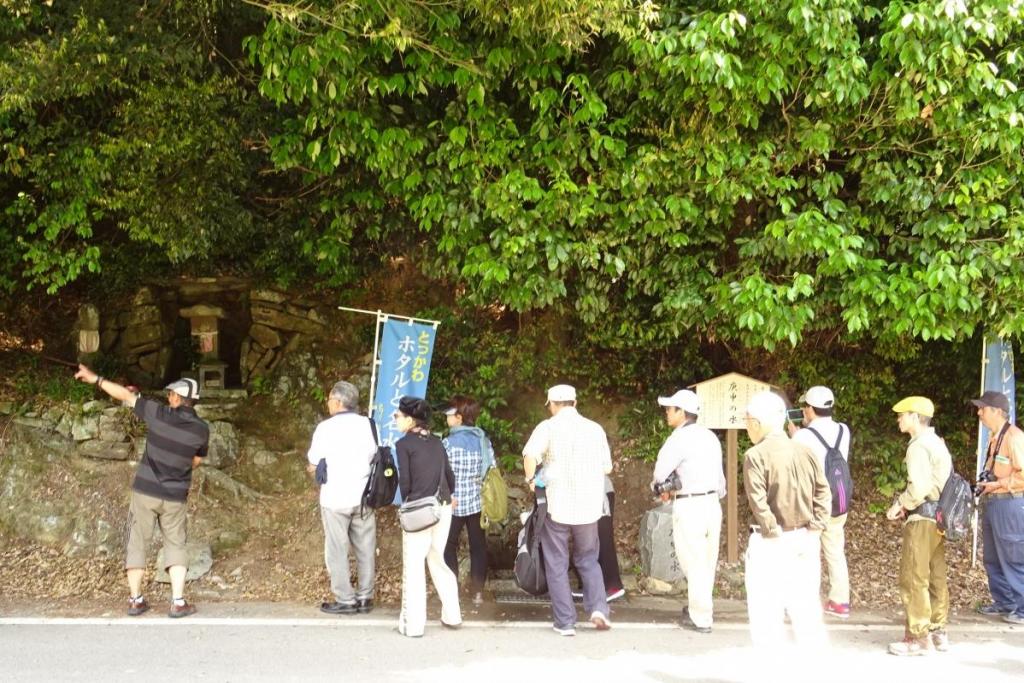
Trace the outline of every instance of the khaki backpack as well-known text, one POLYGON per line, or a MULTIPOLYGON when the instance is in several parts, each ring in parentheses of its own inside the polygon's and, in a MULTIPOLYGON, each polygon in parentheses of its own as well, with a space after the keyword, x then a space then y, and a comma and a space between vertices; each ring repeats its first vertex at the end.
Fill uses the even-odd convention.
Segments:
POLYGON ((480 523, 482 529, 488 529, 492 523, 500 523, 504 521, 507 515, 508 507, 508 498, 507 487, 499 470, 495 465, 487 470, 482 483, 481 492, 482 505, 480 523))

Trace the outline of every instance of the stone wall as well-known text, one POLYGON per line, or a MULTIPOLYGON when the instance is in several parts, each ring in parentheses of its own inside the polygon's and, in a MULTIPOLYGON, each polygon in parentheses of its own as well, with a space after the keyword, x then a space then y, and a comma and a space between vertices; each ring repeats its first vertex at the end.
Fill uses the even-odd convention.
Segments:
MULTIPOLYGON (((63 439, 61 450, 93 459, 118 461, 139 460, 145 448, 145 425, 133 415, 132 409, 106 400, 92 400, 80 405, 72 404, 51 407, 42 412, 29 410, 9 417, 11 424, 29 428, 46 433, 51 432, 63 439)), ((240 435, 231 420, 241 401, 220 401, 210 404, 197 404, 196 413, 208 422, 210 430, 209 452, 203 464, 207 466, 221 468, 233 465, 237 461, 240 450, 240 435)), ((245 392, 238 391, 236 399, 245 399, 245 392)), ((10 405, 5 410, 14 410, 10 405)))
POLYGON ((290 298, 285 294, 274 290, 254 289, 249 292, 250 312, 252 324, 242 343, 239 362, 243 384, 255 376, 266 376, 280 364, 285 355, 298 349, 304 341, 321 338, 326 335, 326 322, 313 303, 290 298))
POLYGON ((166 376, 172 353, 171 343, 174 330, 172 312, 175 300, 174 291, 161 292, 159 296, 152 288, 147 286, 139 289, 124 310, 100 315, 102 327, 100 347, 105 354, 116 356, 120 360, 129 381, 147 387, 159 385, 166 376))
MULTIPOLYGON (((0 531, 59 549, 71 556, 118 556, 123 553, 125 512, 132 478, 145 448, 145 427, 129 408, 108 400, 93 400, 82 404, 64 403, 36 409, 3 401, 0 407, 0 531)), ((193 476, 195 489, 223 500, 258 502, 265 494, 233 478, 223 469, 236 464, 245 453, 249 480, 269 492, 297 491, 309 486, 301 457, 284 458, 254 437, 242 437, 234 422, 246 393, 239 391, 214 403, 197 405, 197 413, 209 422, 211 433, 209 453, 193 476)), ((199 538, 189 543, 196 562, 190 562, 190 579, 209 570, 211 541, 199 538)), ((244 538, 244 532, 228 528, 211 539, 223 545, 220 536, 244 538)))

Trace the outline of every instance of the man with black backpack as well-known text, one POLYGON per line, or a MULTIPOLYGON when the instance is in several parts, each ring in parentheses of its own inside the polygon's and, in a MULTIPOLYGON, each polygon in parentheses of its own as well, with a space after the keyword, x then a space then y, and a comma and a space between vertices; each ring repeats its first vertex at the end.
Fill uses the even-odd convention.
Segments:
POLYGON ((848 569, 845 553, 845 526, 852 496, 852 482, 848 463, 851 438, 851 432, 847 425, 833 420, 834 394, 827 386, 811 386, 798 400, 803 412, 802 428, 796 428, 791 421, 789 428, 793 440, 808 447, 818 459, 829 483, 832 496, 832 509, 825 528, 821 534, 821 545, 829 580, 829 594, 824 610, 826 614, 845 619, 850 617, 850 593, 848 569))
POLYGON ((358 413, 358 389, 349 382, 340 381, 333 386, 326 402, 330 416, 316 427, 307 456, 309 473, 315 475, 320 488, 319 497, 325 540, 324 547, 325 559, 335 600, 321 603, 320 610, 329 614, 345 615, 371 612, 375 577, 376 529, 375 511, 362 505, 363 494, 370 472, 370 464, 377 449, 372 421, 358 413), (351 545, 354 550, 358 572, 358 588, 354 591, 350 578, 348 550, 351 545))

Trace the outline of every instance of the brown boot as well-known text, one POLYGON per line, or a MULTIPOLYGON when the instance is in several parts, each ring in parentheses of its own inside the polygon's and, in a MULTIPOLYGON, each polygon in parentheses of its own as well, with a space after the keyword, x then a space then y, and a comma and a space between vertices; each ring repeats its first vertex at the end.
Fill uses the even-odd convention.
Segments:
POLYGON ((129 598, 127 612, 128 616, 138 616, 149 610, 149 606, 146 600, 141 596, 134 598, 129 598))
POLYGON ((898 656, 920 656, 933 654, 935 650, 930 634, 926 634, 921 637, 907 636, 902 640, 897 642, 891 643, 888 648, 888 653, 898 656))
POLYGON ((172 601, 168 614, 169 618, 181 618, 189 616, 196 612, 196 607, 191 603, 187 603, 179 606, 172 601))

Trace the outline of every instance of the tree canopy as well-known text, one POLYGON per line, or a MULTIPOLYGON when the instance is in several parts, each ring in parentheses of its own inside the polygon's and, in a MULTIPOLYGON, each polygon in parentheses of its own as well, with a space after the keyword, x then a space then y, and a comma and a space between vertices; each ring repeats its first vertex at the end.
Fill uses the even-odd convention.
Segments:
POLYGON ((0 189, 4 210, 3 278, 57 288, 104 259, 102 235, 113 231, 161 248, 184 263, 219 250, 287 275, 309 267, 322 282, 343 285, 386 253, 416 259, 428 275, 447 281, 466 303, 522 311, 555 307, 579 318, 595 341, 608 346, 667 345, 684 336, 765 349, 833 339, 877 339, 885 344, 969 337, 981 327, 1008 336, 1024 330, 1019 290, 1024 281, 1023 97, 1019 90, 1024 29, 1022 0, 937 1, 749 0, 650 3, 633 0, 522 0, 231 2, 100 3, 8 1, 0 27, 0 134, 4 152, 0 189), (231 54, 254 25, 244 43, 248 66, 231 54), (265 130, 269 157, 258 155, 265 130))

